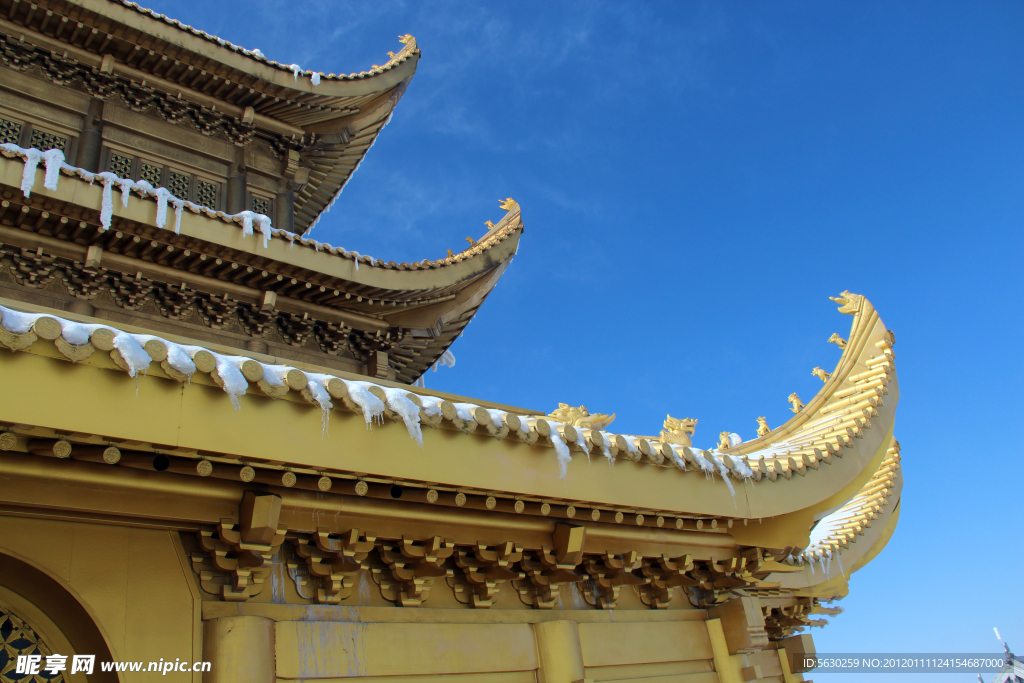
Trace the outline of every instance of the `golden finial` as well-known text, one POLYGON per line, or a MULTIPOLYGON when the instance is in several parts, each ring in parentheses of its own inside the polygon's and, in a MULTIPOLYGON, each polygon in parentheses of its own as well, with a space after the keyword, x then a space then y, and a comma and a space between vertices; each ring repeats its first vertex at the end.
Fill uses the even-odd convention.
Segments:
POLYGON ((452 258, 454 256, 453 251, 452 249, 447 249, 447 256, 448 258, 452 258))
POLYGON ((695 432, 695 426, 699 420, 691 418, 676 419, 667 414, 660 436, 661 441, 678 445, 687 446, 692 446, 691 438, 695 432))
POLYGON ((812 375, 817 377, 823 381, 823 382, 827 382, 830 377, 830 373, 828 373, 819 367, 815 367, 812 371, 812 375))
POLYGON ((726 431, 720 432, 720 440, 718 446, 719 450, 725 450, 731 448, 730 439, 730 432, 726 431))
POLYGON ((590 414, 585 406, 573 407, 564 403, 559 403, 558 409, 547 415, 549 419, 571 425, 596 430, 601 430, 607 427, 615 419, 616 415, 599 414, 590 414))
POLYGON ((388 51, 387 54, 389 57, 389 58, 393 60, 395 57, 396 56, 394 52, 392 51, 388 51))
POLYGON ((475 241, 472 237, 466 237, 465 240, 469 243, 470 247, 474 246, 476 242, 475 241))
POLYGON ((856 313, 860 305, 864 298, 862 295, 854 294, 845 289, 838 297, 828 297, 833 301, 840 304, 839 312, 852 315, 856 313))
POLYGON ((495 227, 493 222, 489 220, 488 219, 485 223, 489 231, 495 227))
POLYGON ((764 436, 768 434, 771 430, 766 421, 766 417, 759 417, 756 418, 758 426, 757 432, 758 436, 764 436))
POLYGON ((517 202, 510 197, 500 202, 500 208, 506 211, 511 211, 518 206, 517 202))
POLYGON ((406 34, 398 37, 399 41, 403 44, 408 44, 414 42, 415 38, 410 34, 406 34))
POLYGON ((794 392, 789 396, 787 400, 792 404, 790 409, 793 413, 797 413, 804 408, 804 405, 796 393, 794 392))
POLYGON ((847 341, 841 337, 837 333, 833 333, 829 339, 828 338, 828 343, 832 343, 837 345, 841 349, 845 349, 847 341))

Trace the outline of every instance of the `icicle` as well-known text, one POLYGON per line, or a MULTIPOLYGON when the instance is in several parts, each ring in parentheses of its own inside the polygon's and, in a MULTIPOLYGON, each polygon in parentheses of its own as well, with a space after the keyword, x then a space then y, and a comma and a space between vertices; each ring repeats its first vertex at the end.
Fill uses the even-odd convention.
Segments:
POLYGON ((354 260, 355 269, 358 273, 359 267, 359 260, 360 256, 359 252, 354 251, 350 251, 349 254, 354 260))
POLYGON ((236 217, 241 217, 243 230, 242 233, 243 237, 250 237, 253 233, 253 219, 255 214, 250 211, 243 211, 236 215, 236 217))
POLYGON ((302 70, 301 66, 297 64, 291 64, 289 67, 293 73, 294 81, 297 81, 298 76, 302 70))
POLYGON ((611 468, 614 469, 614 459, 607 444, 608 444, 611 439, 610 434, 606 431, 601 431, 600 433, 603 437, 601 448, 603 456, 607 459, 611 468))
POLYGON ((263 247, 267 248, 270 239, 272 234, 272 229, 270 217, 258 213, 254 218, 255 225, 260 231, 263 236, 263 247))
POLYGON ((180 234, 180 227, 182 211, 184 204, 183 200, 175 198, 171 202, 174 208, 175 222, 174 230, 175 234, 180 234))
POLYGON ((44 188, 53 191, 57 190, 59 178, 59 174, 65 158, 63 152, 59 149, 52 149, 43 153, 42 157, 45 163, 44 188))
POLYGON ((563 439, 557 428, 557 423, 552 423, 548 422, 549 428, 549 437, 555 449, 560 473, 560 478, 564 480, 567 473, 567 467, 571 459, 571 454, 567 445, 563 439))
POLYGON ((322 416, 321 435, 323 440, 328 434, 330 412, 333 407, 330 395, 327 389, 327 383, 333 378, 329 375, 318 373, 306 373, 308 390, 321 409, 322 416))
POLYGON ((122 179, 118 179, 117 183, 118 183, 120 189, 123 208, 127 208, 131 189, 133 188, 134 184, 131 180, 122 179))
POLYGON ((704 473, 707 479, 713 480, 713 475, 715 471, 715 468, 713 463, 705 457, 705 452, 699 450, 693 449, 695 461, 704 473))
POLYGON ((22 178, 21 187, 24 197, 29 198, 35 182, 35 174, 38 164, 42 157, 42 153, 38 150, 34 149, 28 149, 23 151, 25 155, 25 159, 22 178))
POLYGON ((111 225, 113 206, 112 193, 113 185, 119 179, 113 173, 105 172, 97 175, 103 184, 100 218, 102 231, 107 231, 111 225))
POLYGON ((723 479, 727 486, 734 501, 734 508, 736 504, 735 495, 735 490, 730 478, 730 472, 726 465, 717 456, 713 455, 711 456, 716 462, 720 475, 722 475, 723 479))
POLYGON ((166 221, 168 200, 174 197, 166 188, 160 187, 155 190, 155 194, 157 198, 157 210, 155 222, 157 228, 164 228, 166 221))
POLYGON ((575 442, 577 446, 581 448, 585 453, 587 458, 588 464, 591 464, 590 455, 590 447, 587 445, 585 437, 581 428, 576 428, 577 437, 575 442))

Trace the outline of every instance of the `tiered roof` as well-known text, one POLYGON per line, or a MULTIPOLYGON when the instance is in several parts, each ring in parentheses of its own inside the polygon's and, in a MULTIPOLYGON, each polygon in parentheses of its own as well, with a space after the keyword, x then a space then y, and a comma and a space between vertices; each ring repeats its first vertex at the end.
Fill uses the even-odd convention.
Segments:
POLYGON ((186 98, 202 107, 199 117, 215 117, 218 112, 248 122, 268 143, 300 151, 303 164, 310 169, 308 184, 295 197, 295 230, 305 232, 331 204, 379 134, 415 72, 420 53, 413 36, 401 36, 403 47, 382 65, 352 74, 322 74, 267 59, 259 50, 248 50, 139 6, 117 0, 43 0, 34 4, 17 0, 0 0, 0 14, 18 27, 0 38, 8 62, 14 61, 21 69, 35 63, 56 71, 65 81, 89 81, 92 88, 119 88, 121 81, 154 97, 186 98), (37 47, 26 52, 24 42, 37 47))

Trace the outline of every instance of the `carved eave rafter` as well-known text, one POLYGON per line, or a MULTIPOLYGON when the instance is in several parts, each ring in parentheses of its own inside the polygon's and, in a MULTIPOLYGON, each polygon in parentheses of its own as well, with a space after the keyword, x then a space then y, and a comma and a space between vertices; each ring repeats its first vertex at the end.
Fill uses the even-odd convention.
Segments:
POLYGON ((93 0, 76 3, 54 0, 36 3, 0 0, 0 31, 3 35, 3 62, 19 71, 38 66, 55 83, 77 83, 96 96, 118 95, 131 107, 140 110, 155 107, 173 121, 189 119, 205 134, 221 133, 236 143, 245 143, 253 134, 265 139, 282 155, 295 151, 306 173, 295 199, 296 228, 301 232, 309 228, 346 183, 391 114, 416 69, 420 53, 412 36, 402 36, 404 47, 381 66, 356 74, 319 74, 320 84, 313 86, 307 71, 298 79, 291 66, 281 64, 130 3, 93 0))

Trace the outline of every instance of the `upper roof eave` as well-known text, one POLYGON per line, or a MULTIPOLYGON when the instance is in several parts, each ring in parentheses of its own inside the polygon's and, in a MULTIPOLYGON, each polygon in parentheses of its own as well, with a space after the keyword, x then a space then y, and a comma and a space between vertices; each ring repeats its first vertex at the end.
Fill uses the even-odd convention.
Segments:
POLYGON ((257 50, 248 50, 176 20, 125 0, 66 0, 71 4, 190 51, 212 58, 226 66, 257 77, 279 87, 318 96, 333 97, 361 96, 388 90, 410 77, 415 72, 420 53, 413 36, 401 36, 405 46, 382 65, 373 65, 372 69, 346 74, 320 74, 320 85, 313 86, 308 76, 314 72, 302 69, 303 78, 297 79, 291 66, 269 59, 257 50))

